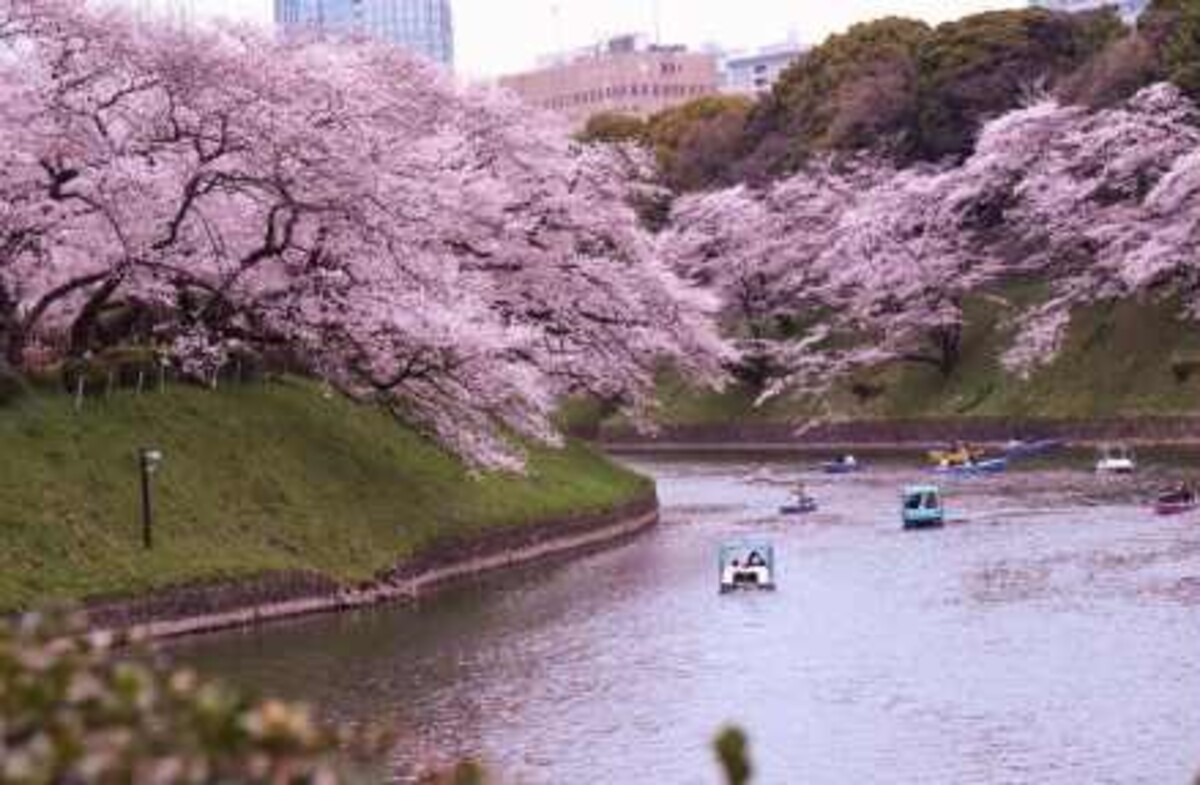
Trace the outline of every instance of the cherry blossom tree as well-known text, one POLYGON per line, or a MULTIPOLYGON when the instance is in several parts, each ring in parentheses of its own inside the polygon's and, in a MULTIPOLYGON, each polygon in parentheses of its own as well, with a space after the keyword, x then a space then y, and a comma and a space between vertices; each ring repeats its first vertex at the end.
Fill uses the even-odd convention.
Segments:
POLYGON ((383 402, 463 455, 489 465, 520 465, 507 432, 552 441, 549 414, 560 394, 585 390, 642 409, 651 401, 654 371, 663 359, 713 380, 726 351, 709 323, 710 302, 657 261, 653 245, 625 201, 621 169, 606 153, 574 146, 563 128, 491 91, 462 91, 433 68, 391 48, 370 45, 277 43, 238 29, 185 33, 165 27, 139 27, 115 12, 97 16, 77 0, 0 0, 0 34, 11 57, 0 62, 0 90, 18 99, 0 113, 0 145, 19 164, 0 174, 0 308, 7 308, 6 353, 18 365, 28 339, 60 333, 68 356, 79 356, 118 341, 141 340, 168 346, 183 368, 203 378, 221 364, 229 347, 278 348, 348 394, 383 402))
POLYGON ((774 389, 816 378, 830 380, 857 366, 900 360, 926 363, 950 374, 958 360, 963 328, 962 301, 1011 278, 1044 279, 1049 295, 1017 318, 1017 339, 1003 359, 1014 372, 1025 373, 1053 356, 1069 326, 1071 310, 1088 303, 1149 292, 1177 293, 1190 316, 1200 316, 1200 123, 1196 107, 1176 88, 1166 84, 1149 87, 1122 106, 1100 112, 1044 101, 996 119, 984 128, 973 155, 960 165, 923 166, 900 170, 861 160, 849 177, 832 161, 821 162, 760 192, 737 188, 680 199, 662 244, 678 273, 721 294, 729 319, 744 326, 761 323, 765 315, 809 313, 803 329, 788 335, 753 334, 748 351, 771 352, 784 378, 774 389), (827 340, 839 331, 854 339, 827 340))
POLYGON ((680 274, 722 291, 730 318, 745 326, 747 356, 770 356, 777 372, 794 384, 803 376, 826 380, 855 366, 891 358, 928 363, 947 373, 956 362, 961 331, 961 293, 972 285, 964 235, 957 216, 944 214, 944 193, 954 185, 943 173, 920 169, 898 172, 870 160, 845 167, 821 164, 757 194, 743 188, 683 199, 675 213, 675 228, 662 239, 680 274), (857 337, 853 343, 829 340, 836 332, 857 337))
MULTIPOLYGON (((1033 249, 1026 262, 1039 269, 1051 284, 1052 297, 1029 318, 1008 360, 1013 369, 1024 372, 1054 352, 1030 352, 1028 346, 1056 347, 1065 333, 1071 309, 1090 302, 1126 297, 1145 291, 1178 292, 1187 311, 1193 317, 1198 314, 1197 263, 1200 259, 1200 229, 1198 207, 1200 129, 1196 107, 1173 86, 1162 84, 1146 89, 1123 106, 1093 114, 1071 107, 1048 106, 1038 121, 1046 142, 1013 191, 1012 217, 1026 248, 1033 249)), ((1026 141, 1018 134, 1015 143, 1026 141)))
MULTIPOLYGON (((815 356, 810 347, 823 343, 831 331, 830 309, 835 305, 831 290, 821 287, 829 278, 819 261, 832 233, 864 193, 891 171, 872 162, 858 162, 845 167, 819 166, 765 190, 753 190, 745 186, 680 198, 674 206, 670 228, 659 237, 660 253, 682 277, 718 293, 724 303, 725 325, 738 339, 742 377, 761 390, 777 376, 787 374, 815 356)), ((831 353, 820 353, 823 373, 831 353)))

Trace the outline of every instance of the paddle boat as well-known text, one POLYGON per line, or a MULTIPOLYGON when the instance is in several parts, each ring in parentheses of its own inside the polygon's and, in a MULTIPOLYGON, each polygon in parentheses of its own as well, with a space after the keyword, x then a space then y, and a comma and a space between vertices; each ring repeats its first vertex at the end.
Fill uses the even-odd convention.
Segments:
POLYGON ((776 588, 774 550, 770 543, 762 541, 742 541, 723 544, 719 552, 719 573, 721 593, 745 590, 772 590, 776 588))
POLYGON ((972 476, 980 474, 992 474, 1006 471, 1008 467, 1008 458, 1004 457, 977 460, 973 459, 963 463, 943 463, 934 468, 935 473, 958 476, 972 476))
POLYGON ((946 517, 939 488, 931 485, 907 486, 902 493, 902 521, 905 529, 914 529, 937 528, 944 526, 946 517))
POLYGON ((1061 439, 1034 439, 1030 440, 1020 439, 1015 439, 1010 441, 1005 445, 1004 456, 1010 460, 1034 457, 1059 449, 1065 445, 1061 439))
POLYGON ((1154 507, 1157 514, 1165 516, 1182 514, 1190 512, 1200 508, 1200 498, 1195 489, 1185 483, 1181 483, 1172 489, 1163 491, 1156 499, 1154 507))
POLYGON ((818 511, 818 504, 815 498, 810 495, 803 484, 799 484, 793 491, 793 499, 786 504, 780 507, 780 513, 787 515, 800 515, 812 513, 818 511))
POLYGON ((1133 454, 1126 445, 1106 445, 1101 448, 1101 453, 1096 465, 1096 472, 1102 474, 1133 474, 1136 470, 1136 464, 1133 454))
POLYGON ((937 450, 931 451, 927 454, 930 461, 935 467, 951 467, 964 465, 977 462, 984 459, 985 454, 982 449, 961 443, 957 443, 947 450, 937 450))
POLYGON ((861 471, 862 467, 854 455, 848 454, 826 462, 820 465, 825 474, 838 475, 855 473, 861 471))

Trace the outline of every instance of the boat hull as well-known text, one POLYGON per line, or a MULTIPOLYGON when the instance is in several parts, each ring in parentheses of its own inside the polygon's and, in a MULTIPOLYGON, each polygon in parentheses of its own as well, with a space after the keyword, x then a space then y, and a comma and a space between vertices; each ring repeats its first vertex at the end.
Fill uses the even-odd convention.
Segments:
POLYGON ((775 591, 777 586, 773 583, 745 584, 722 584, 720 588, 720 593, 725 594, 741 592, 775 591))
POLYGON ((982 474, 994 474, 1006 471, 1008 467, 1008 460, 1004 458, 996 458, 975 463, 944 466, 938 466, 933 471, 938 474, 953 476, 972 476, 982 474))
POLYGON ((935 518, 926 518, 922 519, 912 518, 906 518, 903 522, 903 528, 906 530, 923 530, 944 528, 945 524, 944 516, 935 518))
POLYGON ((1135 473, 1135 466, 1123 464, 1106 464, 1102 463, 1097 465, 1096 470, 1097 474, 1122 475, 1131 475, 1135 473))
POLYGON ((724 575, 720 584, 720 593, 727 593, 741 591, 769 591, 775 589, 775 583, 772 571, 761 567, 741 570, 724 575))
POLYGON ((822 464, 822 469, 825 474, 832 475, 845 475, 857 473, 861 470, 861 467, 854 465, 850 465, 834 462, 822 464))

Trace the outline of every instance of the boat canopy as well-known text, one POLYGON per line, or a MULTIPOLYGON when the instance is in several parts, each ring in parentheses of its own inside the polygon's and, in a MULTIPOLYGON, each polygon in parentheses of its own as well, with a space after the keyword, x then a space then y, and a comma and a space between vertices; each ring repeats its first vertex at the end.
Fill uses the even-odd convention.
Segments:
POLYGON ((940 496, 940 490, 937 486, 931 485, 915 485, 904 488, 904 495, 906 499, 916 497, 925 497, 931 495, 935 497, 940 496))
POLYGON ((902 506, 902 519, 907 529, 929 526, 940 526, 944 521, 945 514, 942 505, 939 487, 929 485, 906 486, 903 493, 902 506))
POLYGON ((774 566, 774 548, 771 543, 763 541, 748 541, 724 543, 720 549, 720 565, 722 569, 736 561, 741 565, 750 566, 764 566, 770 568, 774 566), (755 564, 755 562, 762 562, 762 564, 755 564))

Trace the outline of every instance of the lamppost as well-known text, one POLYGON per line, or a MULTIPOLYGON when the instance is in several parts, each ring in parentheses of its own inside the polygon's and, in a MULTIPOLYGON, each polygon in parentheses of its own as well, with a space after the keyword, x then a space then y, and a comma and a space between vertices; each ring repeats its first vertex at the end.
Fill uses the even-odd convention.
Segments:
POLYGON ((163 459, 162 451, 156 449, 143 447, 138 450, 141 480, 142 520, 142 537, 144 549, 149 550, 153 548, 153 514, 151 492, 151 476, 156 473, 159 466, 163 459))

